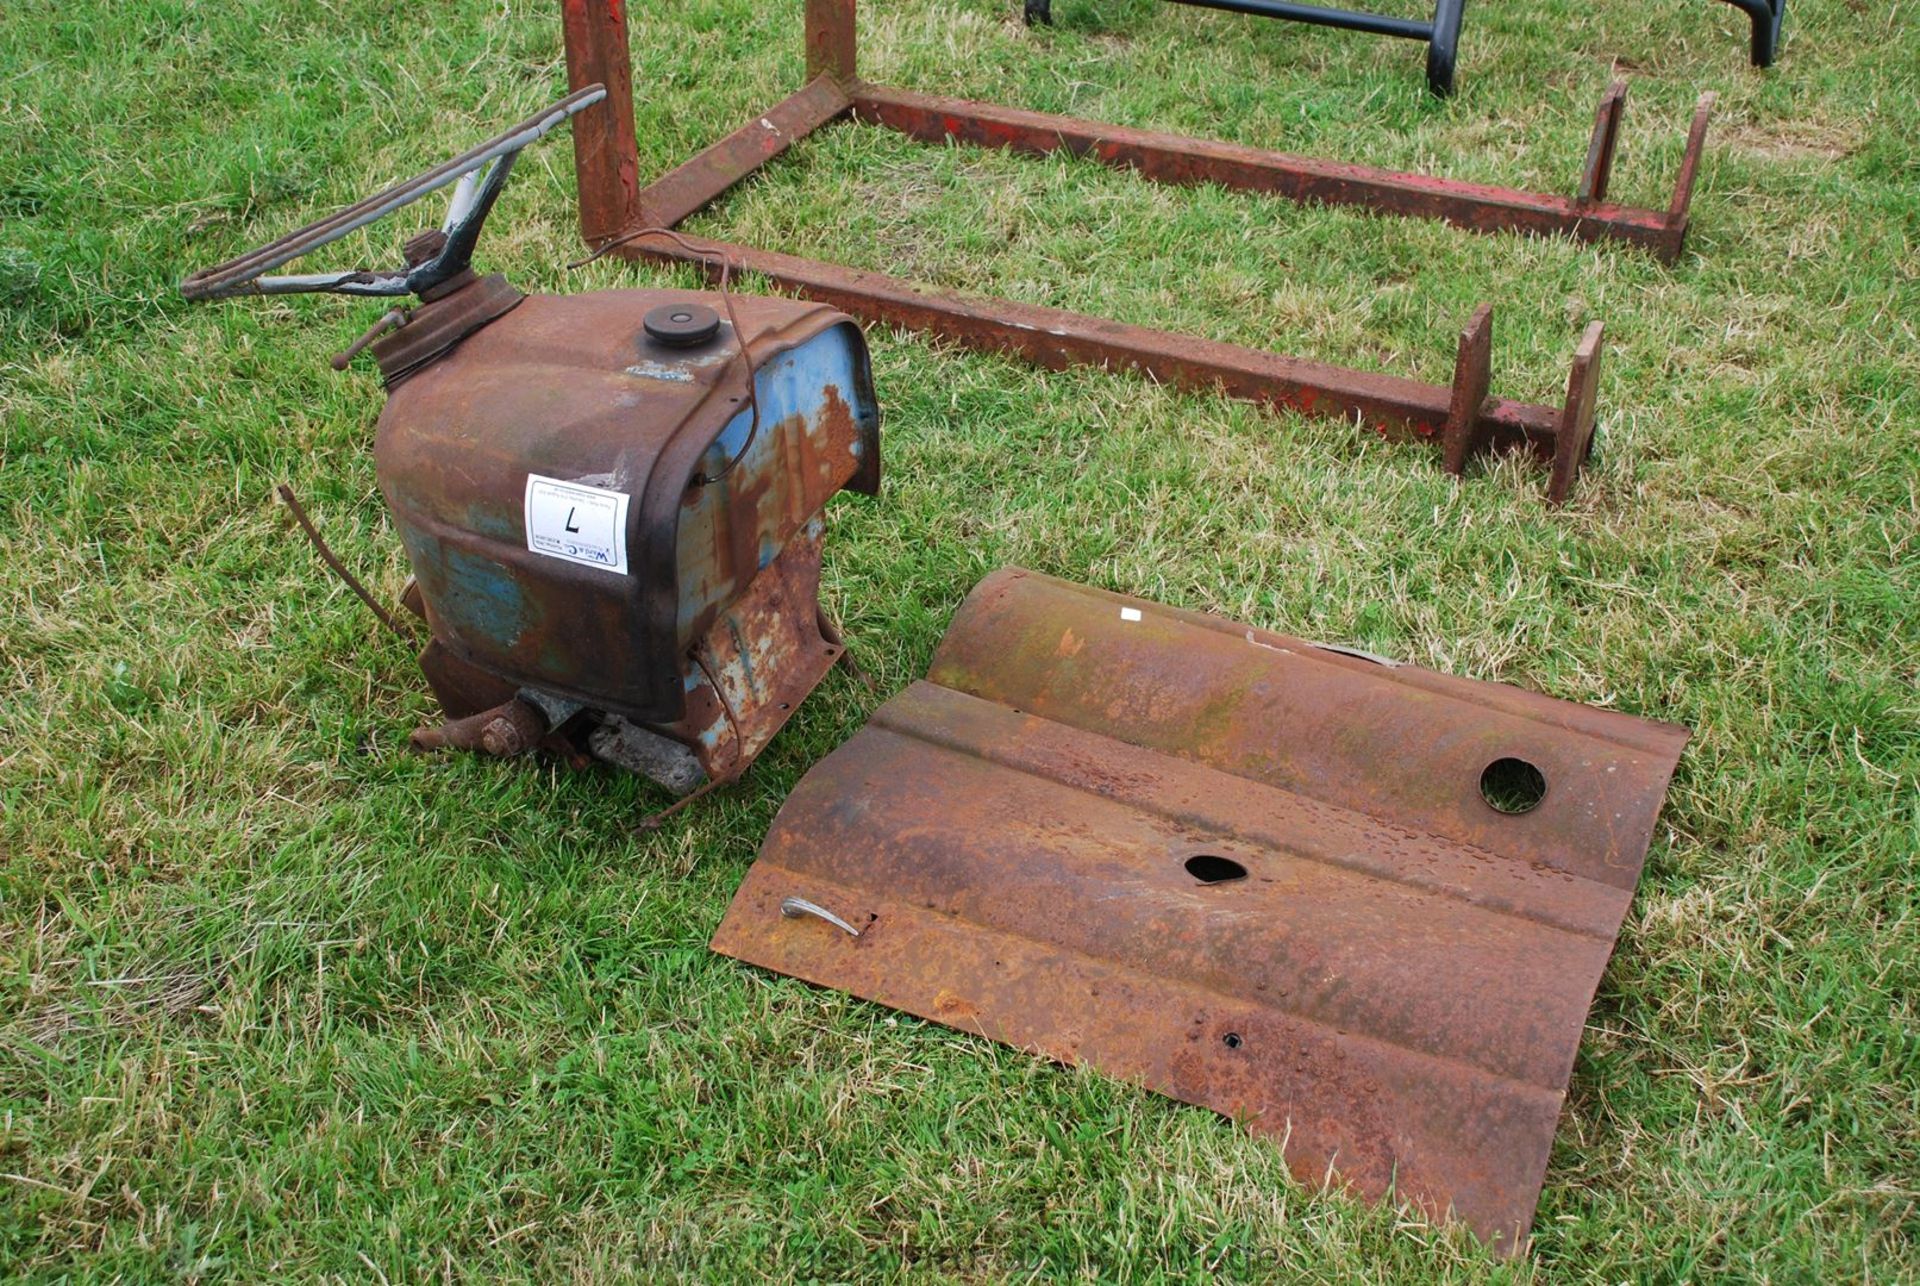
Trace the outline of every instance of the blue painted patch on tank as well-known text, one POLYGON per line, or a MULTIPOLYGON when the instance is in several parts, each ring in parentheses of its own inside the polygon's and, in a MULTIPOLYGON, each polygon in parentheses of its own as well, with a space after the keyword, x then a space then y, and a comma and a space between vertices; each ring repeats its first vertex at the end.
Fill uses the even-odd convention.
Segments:
POLYGON ((528 607, 515 570, 450 542, 435 542, 440 546, 434 563, 415 562, 415 566, 436 565, 444 572, 444 584, 428 588, 436 613, 455 637, 470 644, 485 641, 489 649, 510 652, 517 648, 529 628, 528 607))
MULTIPOLYGON (((757 368, 755 385, 764 426, 798 413, 815 423, 826 405, 822 391, 831 385, 847 402, 857 425, 868 430, 879 420, 877 404, 852 402, 859 388, 855 342, 847 327, 837 326, 757 368)), ((703 460, 702 468, 717 470, 740 449, 752 424, 751 409, 743 409, 729 422, 703 460)), ((736 468, 744 470, 765 444, 758 441, 736 468)), ((856 456, 864 454, 864 439, 857 435, 853 447, 856 456)))
MULTIPOLYGON (((831 328, 799 347, 778 355, 755 369, 761 433, 748 443, 753 421, 752 409, 743 406, 716 438, 698 466, 702 472, 718 473, 744 449, 709 500, 717 521, 729 521, 728 495, 751 492, 765 475, 789 467, 780 452, 781 435, 768 431, 773 426, 799 416, 810 435, 818 433, 830 405, 828 391, 846 407, 857 428, 850 446, 856 460, 865 456, 866 438, 878 423, 880 410, 861 380, 859 334, 849 324, 831 328)), ((684 637, 701 613, 713 605, 714 592, 704 592, 683 562, 677 618, 684 637)), ((764 569, 778 557, 784 547, 773 532, 762 530, 745 546, 753 551, 759 568, 764 569)), ((683 518, 683 549, 701 548, 683 518)))

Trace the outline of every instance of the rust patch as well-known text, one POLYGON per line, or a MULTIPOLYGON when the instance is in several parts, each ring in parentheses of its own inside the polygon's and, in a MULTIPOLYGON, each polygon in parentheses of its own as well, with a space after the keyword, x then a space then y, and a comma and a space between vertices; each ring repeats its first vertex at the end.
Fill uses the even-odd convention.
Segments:
POLYGON ((1385 666, 1231 623, 1007 569, 983 580, 958 613, 928 672, 804 778, 785 805, 711 944, 716 951, 1068 1062, 1080 1062, 1236 1118, 1282 1142, 1294 1173, 1462 1220, 1507 1251, 1525 1242, 1587 1010, 1629 903, 1686 730, 1409 666, 1385 666), (1536 770, 1537 797, 1495 799, 1482 779, 1507 760, 1536 770), (779 915, 786 897, 802 897, 870 930, 857 941, 818 921, 779 915))

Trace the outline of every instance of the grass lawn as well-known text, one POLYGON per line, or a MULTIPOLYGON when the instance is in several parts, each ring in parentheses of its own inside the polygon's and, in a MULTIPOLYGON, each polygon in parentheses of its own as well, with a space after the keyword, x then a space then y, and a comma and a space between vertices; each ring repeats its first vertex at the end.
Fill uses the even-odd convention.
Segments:
MULTIPOLYGON (((835 500, 824 593, 881 692, 835 672, 743 783, 636 838, 663 793, 619 773, 408 754, 404 736, 433 710, 412 658, 320 566, 271 492, 291 480, 346 560, 391 600, 407 572, 372 476, 377 377, 326 362, 380 307, 332 297, 185 305, 176 280, 461 150, 564 90, 555 4, 11 0, 0 11, 0 1277, 202 1280, 681 1276, 1368 1280, 1920 1280, 1920 791, 1920 10, 1912 1, 1794 0, 1779 68, 1750 70, 1743 17, 1715 0, 1474 0, 1453 102, 1427 97, 1417 45, 1129 0, 1056 0, 1057 29, 1024 30, 1014 0, 867 3, 864 66, 889 83, 1474 180, 1572 192, 1598 95, 1620 70, 1634 77, 1614 196, 1664 206, 1696 94, 1720 92, 1683 261, 1151 184, 1086 163, 927 147, 872 129, 819 134, 689 227, 938 282, 1443 382, 1474 304, 1496 304, 1495 392, 1557 404, 1575 339, 1593 317, 1609 325, 1597 456, 1566 510, 1542 506, 1543 472, 1505 461, 1450 480, 1430 450, 1090 370, 1053 375, 899 334, 873 333, 889 484, 879 501, 835 500), (1528 1260, 1500 1264, 1464 1235, 1295 1185, 1272 1147, 1206 1112, 711 956, 704 944, 793 781, 923 667, 967 587, 1006 563, 1695 728, 1575 1069, 1528 1260)), ((678 0, 633 6, 642 175, 659 173, 800 83, 799 2, 678 0)), ((693 280, 605 261, 577 273, 571 154, 564 132, 524 157, 478 256, 531 290, 693 280)), ((416 223, 403 217, 309 263, 386 262, 416 223)))

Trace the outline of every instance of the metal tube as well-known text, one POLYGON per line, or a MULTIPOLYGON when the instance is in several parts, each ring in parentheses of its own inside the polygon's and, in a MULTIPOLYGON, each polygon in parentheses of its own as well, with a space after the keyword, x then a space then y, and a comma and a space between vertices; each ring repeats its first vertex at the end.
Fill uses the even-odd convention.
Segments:
POLYGON ((1464 13, 1465 0, 1437 0, 1427 61, 1427 71, 1430 89, 1437 97, 1448 97, 1452 95, 1460 29, 1464 13))
POLYGON ((235 293, 249 293, 248 281, 333 242, 463 177, 490 161, 520 151, 561 122, 605 97, 605 87, 594 85, 570 95, 466 153, 234 259, 193 274, 181 285, 182 294, 190 299, 216 298, 235 293))
POLYGON ((1295 3, 1284 0, 1168 0, 1172 3, 1207 8, 1427 42, 1432 39, 1434 28, 1432 23, 1368 13, 1295 3))
POLYGON ((1764 68, 1771 66, 1776 54, 1785 0, 1726 0, 1747 15, 1751 23, 1750 59, 1753 66, 1764 68))

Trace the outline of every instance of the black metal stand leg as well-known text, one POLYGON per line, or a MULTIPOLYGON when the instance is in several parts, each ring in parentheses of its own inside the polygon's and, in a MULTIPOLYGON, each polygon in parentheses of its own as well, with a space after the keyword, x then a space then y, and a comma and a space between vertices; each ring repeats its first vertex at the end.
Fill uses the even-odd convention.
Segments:
POLYGON ((1458 41, 1466 0, 1437 0, 1427 60, 1427 75, 1431 91, 1438 97, 1449 97, 1453 92, 1458 41))
POLYGON ((1784 17, 1785 0, 1727 0, 1748 15, 1751 25, 1750 57, 1752 65, 1763 68, 1770 67, 1776 58, 1784 17))
POLYGON ((1777 54, 1784 20, 1785 0, 1770 0, 1771 15, 1764 25, 1756 18, 1752 33, 1751 60, 1754 66, 1763 68, 1771 66, 1777 54))

